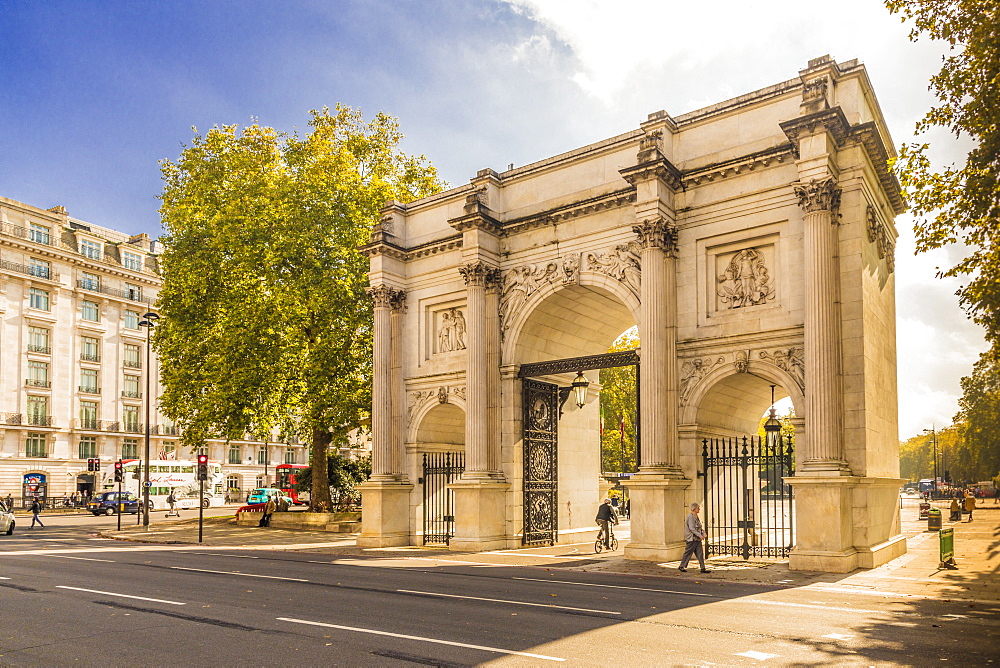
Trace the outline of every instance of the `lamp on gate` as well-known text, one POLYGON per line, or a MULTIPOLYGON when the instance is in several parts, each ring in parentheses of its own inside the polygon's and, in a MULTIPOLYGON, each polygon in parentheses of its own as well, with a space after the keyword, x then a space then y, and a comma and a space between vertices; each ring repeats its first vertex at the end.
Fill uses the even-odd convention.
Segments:
POLYGON ((583 373, 582 371, 578 371, 577 375, 571 384, 571 388, 574 394, 576 404, 580 409, 584 406, 587 396, 587 390, 590 384, 590 382, 583 373))
POLYGON ((776 410, 774 407, 774 393, 775 385, 771 385, 771 407, 769 411, 769 416, 763 427, 765 432, 765 441, 768 446, 774 445, 779 437, 782 425, 776 414, 776 410))

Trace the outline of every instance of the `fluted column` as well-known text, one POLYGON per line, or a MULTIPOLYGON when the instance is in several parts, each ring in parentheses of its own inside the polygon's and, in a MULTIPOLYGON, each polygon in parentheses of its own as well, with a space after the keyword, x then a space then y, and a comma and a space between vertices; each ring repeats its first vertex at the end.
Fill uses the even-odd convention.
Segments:
POLYGON ((389 472, 398 479, 403 480, 407 478, 405 456, 405 384, 403 378, 403 328, 405 308, 405 292, 398 290, 390 297, 391 359, 390 381, 392 405, 391 469, 389 472))
POLYGON ((373 339, 372 418, 373 455, 372 460, 372 480, 393 480, 396 466, 393 445, 393 399, 394 389, 392 385, 393 339, 391 309, 395 301, 401 301, 403 293, 386 285, 376 285, 367 290, 374 303, 373 339))
POLYGON ((639 328, 641 347, 640 416, 642 459, 642 472, 679 472, 677 434, 676 308, 676 294, 674 262, 677 232, 675 227, 660 217, 654 217, 632 227, 641 245, 641 314, 639 328))
POLYGON ((794 188, 804 215, 805 312, 804 317, 804 342, 806 389, 805 400, 809 434, 801 473, 848 473, 848 468, 844 458, 842 435, 842 390, 840 380, 840 363, 837 266, 838 244, 837 221, 834 214, 839 204, 840 192, 833 177, 827 177, 796 184, 794 188))
POLYGON ((489 477, 490 468, 489 427, 489 398, 488 347, 489 339, 486 300, 486 285, 494 269, 482 262, 475 261, 463 265, 459 270, 464 277, 467 288, 467 307, 468 311, 467 334, 466 396, 466 427, 465 432, 466 450, 464 478, 478 478, 489 477))
POLYGON ((488 469, 493 477, 502 477, 500 444, 501 422, 500 332, 499 311, 499 295, 501 284, 500 270, 492 268, 488 271, 485 289, 485 300, 487 336, 487 359, 485 371, 487 375, 488 411, 488 469))

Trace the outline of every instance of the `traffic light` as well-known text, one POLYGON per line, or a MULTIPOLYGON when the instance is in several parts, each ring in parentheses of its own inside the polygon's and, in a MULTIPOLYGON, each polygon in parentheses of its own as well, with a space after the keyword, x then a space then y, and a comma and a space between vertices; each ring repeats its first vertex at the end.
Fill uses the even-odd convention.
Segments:
POLYGON ((208 457, 204 454, 199 454, 197 457, 197 479, 201 481, 208 480, 208 457))
POLYGON ((114 482, 124 482, 124 476, 123 463, 120 459, 114 463, 114 482))
POLYGON ((88 471, 100 471, 101 469, 100 463, 100 459, 92 458, 88 460, 88 471))

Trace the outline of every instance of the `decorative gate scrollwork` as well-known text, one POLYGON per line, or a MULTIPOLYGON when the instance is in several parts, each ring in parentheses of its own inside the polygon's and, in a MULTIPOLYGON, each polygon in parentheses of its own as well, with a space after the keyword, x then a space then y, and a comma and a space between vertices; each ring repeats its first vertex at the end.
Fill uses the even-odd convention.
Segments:
POLYGON ((523 383, 523 482, 524 486, 523 497, 524 511, 523 544, 553 544, 556 540, 558 521, 557 498, 557 432, 559 413, 558 386, 524 378, 523 383))
POLYGON ((447 485, 459 479, 464 471, 464 453, 460 452, 423 453, 422 477, 420 481, 423 485, 423 544, 449 544, 455 530, 454 492, 447 485))

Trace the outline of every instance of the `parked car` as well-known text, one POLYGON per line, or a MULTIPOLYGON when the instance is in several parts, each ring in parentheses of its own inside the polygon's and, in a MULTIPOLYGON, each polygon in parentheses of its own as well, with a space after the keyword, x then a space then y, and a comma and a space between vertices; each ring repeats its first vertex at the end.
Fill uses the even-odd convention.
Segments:
POLYGON ((122 511, 126 513, 134 514, 138 513, 140 502, 138 498, 133 494, 129 492, 124 492, 119 502, 119 492, 105 492, 94 497, 87 505, 87 510, 91 512, 96 516, 103 514, 108 515, 114 515, 122 505, 122 511))
POLYGON ((11 535, 15 527, 15 519, 11 509, 7 508, 4 502, 0 499, 0 533, 7 535, 11 535))
POLYGON ((250 505, 266 503, 269 497, 274 497, 276 501, 281 497, 285 498, 289 506, 294 501, 279 488, 255 488, 250 494, 246 504, 250 505))

